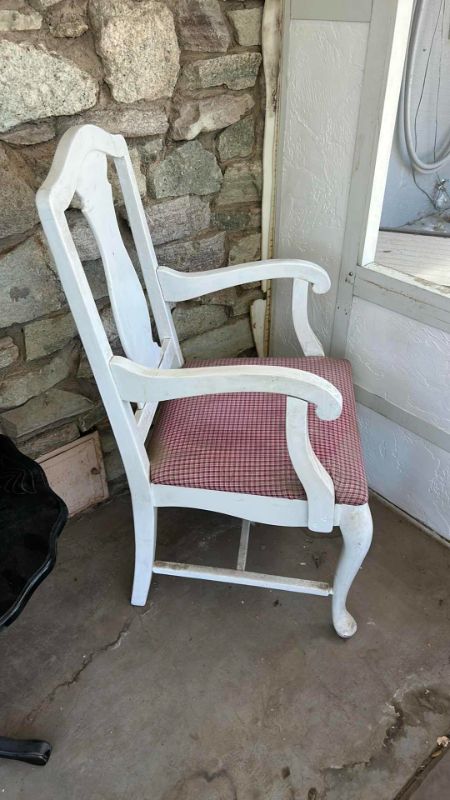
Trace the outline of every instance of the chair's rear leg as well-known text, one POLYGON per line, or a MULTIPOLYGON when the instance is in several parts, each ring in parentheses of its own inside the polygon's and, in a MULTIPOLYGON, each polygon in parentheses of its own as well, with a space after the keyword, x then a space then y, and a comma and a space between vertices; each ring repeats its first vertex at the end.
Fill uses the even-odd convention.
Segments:
POLYGON ((357 624, 346 608, 347 595, 354 579, 369 549, 371 543, 373 527, 371 514, 368 504, 360 506, 346 506, 342 511, 340 526, 343 538, 343 545, 334 580, 332 602, 332 617, 335 630, 343 638, 351 637, 357 631, 357 624))
POLYGON ((146 604, 152 576, 156 542, 157 518, 157 509, 151 503, 135 500, 133 504, 133 511, 135 538, 135 564, 131 604, 141 606, 146 604))

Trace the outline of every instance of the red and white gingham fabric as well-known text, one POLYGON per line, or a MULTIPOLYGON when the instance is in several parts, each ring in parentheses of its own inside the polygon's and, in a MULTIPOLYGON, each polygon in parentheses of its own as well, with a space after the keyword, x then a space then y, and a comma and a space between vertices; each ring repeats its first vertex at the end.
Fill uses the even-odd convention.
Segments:
MULTIPOLYGON (((293 468, 286 445, 285 422, 286 398, 282 395, 258 393, 233 393, 187 398, 164 402, 160 406, 150 442, 151 479, 153 483, 212 490, 296 499, 306 499, 306 494, 293 468)), ((186 363, 186 367, 221 366, 243 364, 276 365, 307 370, 329 380, 342 393, 344 410, 336 421, 323 421, 317 418, 314 407, 310 405, 308 418, 310 439, 314 451, 333 480, 337 504, 361 505, 368 501, 368 491, 357 424, 351 369, 349 361, 317 357, 298 358, 257 358, 201 360, 186 363)))

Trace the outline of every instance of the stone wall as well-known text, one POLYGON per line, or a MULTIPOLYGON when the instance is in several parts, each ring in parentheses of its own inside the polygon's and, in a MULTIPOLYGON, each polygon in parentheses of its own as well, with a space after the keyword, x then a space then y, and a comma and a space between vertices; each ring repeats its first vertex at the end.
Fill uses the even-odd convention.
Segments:
MULTIPOLYGON (((260 40, 262 2, 225 0, 32 0, 28 3, 0 0, 0 423, 3 432, 13 437, 24 452, 36 457, 97 428, 101 434, 108 477, 113 487, 122 481, 123 471, 92 376, 37 219, 34 194, 46 175, 60 135, 71 125, 89 121, 126 137, 160 263, 183 270, 202 270, 259 258, 260 249, 260 214, 263 87, 260 40)), ((253 349, 248 305, 261 294, 258 284, 239 290, 230 289, 175 307, 173 314, 186 357, 233 356, 253 349)), ((98 250, 77 207, 68 212, 70 225, 111 342, 118 346, 98 250)), ((126 221, 116 176, 111 174, 118 212, 127 237, 126 221)))

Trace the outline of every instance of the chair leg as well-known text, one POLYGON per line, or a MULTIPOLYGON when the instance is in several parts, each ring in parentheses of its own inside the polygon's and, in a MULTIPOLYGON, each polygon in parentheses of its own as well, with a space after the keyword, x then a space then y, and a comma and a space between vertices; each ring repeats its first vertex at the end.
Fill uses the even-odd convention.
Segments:
POLYGON ((133 501, 133 511, 135 538, 135 566, 131 601, 132 605, 142 606, 146 604, 152 576, 156 542, 157 518, 157 509, 150 503, 133 501))
POLYGON ((353 636, 357 629, 357 624, 346 608, 347 595, 361 565, 369 549, 371 543, 373 527, 371 514, 368 504, 360 506, 348 506, 343 509, 340 524, 343 540, 343 545, 334 580, 332 602, 332 616, 334 628, 340 637, 347 638, 353 636))

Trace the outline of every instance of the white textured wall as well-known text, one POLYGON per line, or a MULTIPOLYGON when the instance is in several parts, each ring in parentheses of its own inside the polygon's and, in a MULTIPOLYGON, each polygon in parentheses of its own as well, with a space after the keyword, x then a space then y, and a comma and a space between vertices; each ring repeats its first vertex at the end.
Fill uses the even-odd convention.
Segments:
POLYGON ((450 433, 450 334, 361 299, 354 297, 347 343, 347 356, 352 363, 354 382, 416 416, 450 433))
MULTIPOLYGON (((288 78, 285 119, 281 139, 282 156, 277 233, 277 256, 303 257, 323 264, 331 275, 332 291, 314 300, 313 325, 325 346, 329 344, 343 240, 368 29, 366 24, 291 21, 287 62, 288 78)), ((450 431, 450 335, 377 306, 355 298, 350 321, 348 355, 353 365, 356 382, 369 391, 385 398, 432 424, 450 431)), ((450 455, 368 409, 359 406, 360 424, 370 487, 444 536, 450 537, 450 455)), ((274 283, 271 344, 273 353, 288 354, 297 353, 299 349, 290 320, 290 289, 285 282, 274 283)))
MULTIPOLYGON (((418 151, 421 159, 432 160, 435 128, 439 71, 441 75, 440 96, 438 106, 438 153, 441 146, 449 143, 450 135, 450 3, 447 3, 442 31, 440 24, 437 30, 417 124, 418 151)), ((389 170, 381 224, 387 227, 399 226, 433 210, 432 206, 425 196, 414 184, 409 159, 406 153, 402 134, 397 122, 389 170)), ((427 8, 425 21, 422 29, 421 44, 416 62, 412 101, 413 112, 417 107, 422 89, 424 73, 441 0, 425 0, 427 8)), ((417 182, 432 195, 436 175, 426 176, 417 174, 417 182)), ((450 162, 438 175, 443 178, 450 178, 450 162)))
POLYGON ((358 405, 358 415, 367 473, 370 487, 444 537, 450 540, 450 454, 369 409, 358 405))
MULTIPOLYGON (((277 256, 300 257, 318 262, 328 270, 332 280, 332 289, 327 295, 314 299, 312 320, 316 331, 327 348, 330 339, 344 231, 368 31, 368 24, 354 23, 292 20, 290 24, 287 70, 286 116, 281 142, 282 154, 280 204, 277 231, 277 256)), ((296 354, 299 349, 290 320, 290 286, 285 281, 273 284, 272 329, 271 345, 273 353, 296 354)))
MULTIPOLYGON (((355 383, 425 421, 450 432, 450 334, 360 299, 354 297, 347 346, 347 356, 352 364, 355 383)), ((450 454, 369 409, 359 406, 359 417, 369 485, 383 496, 443 536, 450 539, 450 454)))

